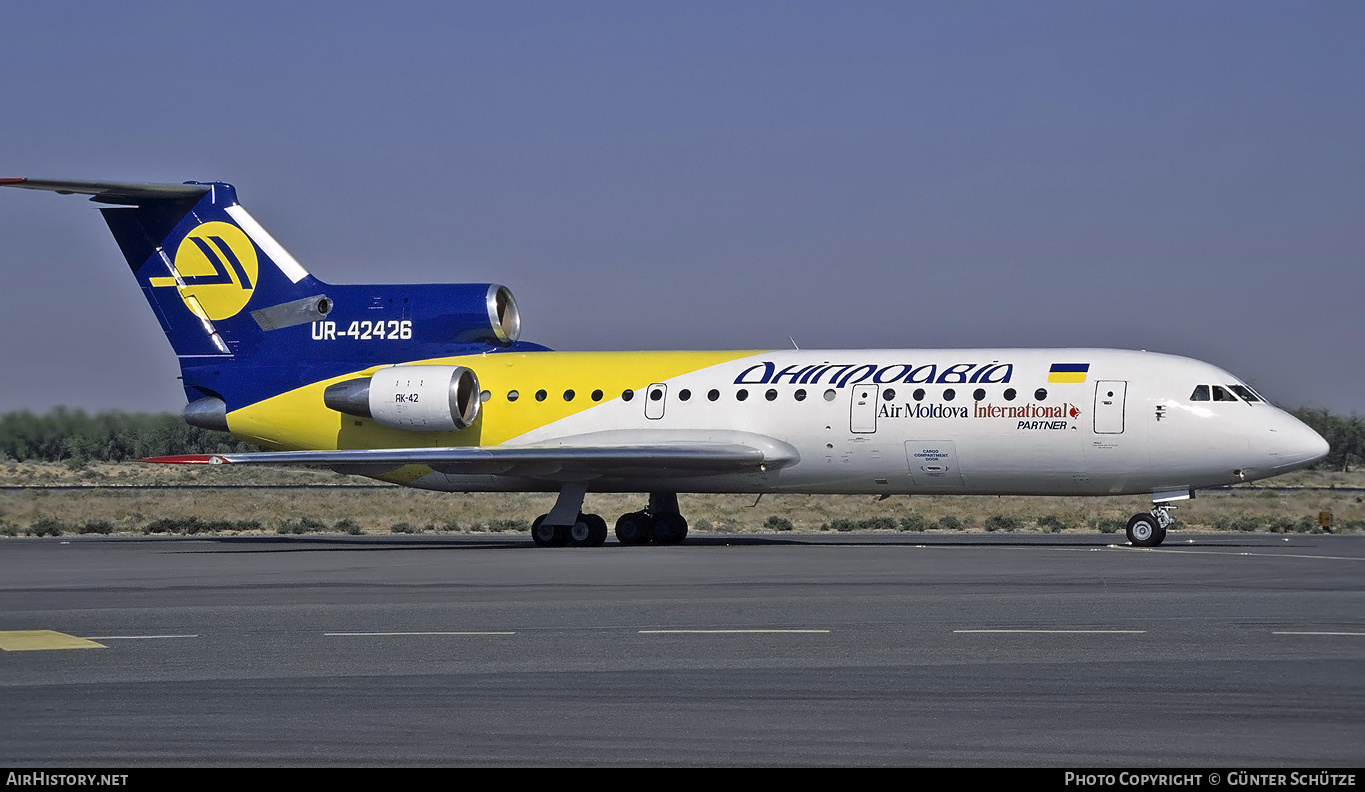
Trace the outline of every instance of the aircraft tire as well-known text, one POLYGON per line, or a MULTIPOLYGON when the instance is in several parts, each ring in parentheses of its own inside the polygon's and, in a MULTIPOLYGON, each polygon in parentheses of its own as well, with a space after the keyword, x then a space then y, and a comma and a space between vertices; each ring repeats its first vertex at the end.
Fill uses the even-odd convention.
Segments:
POLYGON ((593 547, 594 533, 592 523, 587 519, 587 515, 580 512, 574 525, 567 527, 568 545, 572 547, 593 547))
POLYGON ((618 540, 622 545, 642 545, 650 540, 649 517, 643 512, 632 512, 621 515, 615 526, 615 533, 618 540))
POLYGON ((653 516, 650 526, 650 537, 656 544, 676 544, 684 540, 688 527, 686 520, 679 514, 666 512, 653 516))
POLYGON ((1161 543, 1165 535, 1165 529, 1161 527, 1157 519, 1152 514, 1140 513, 1132 517, 1127 524, 1126 533, 1129 543, 1138 547, 1155 547, 1161 543))
POLYGON ((597 547, 602 546, 605 542, 608 535, 608 528, 605 519, 596 514, 588 514, 583 516, 589 521, 593 531, 593 536, 592 543, 588 546, 597 547))
POLYGON ((569 542, 569 532, 562 526, 552 526, 542 524, 549 514, 542 514, 533 521, 531 529, 531 535, 534 543, 540 547, 561 547, 569 542))

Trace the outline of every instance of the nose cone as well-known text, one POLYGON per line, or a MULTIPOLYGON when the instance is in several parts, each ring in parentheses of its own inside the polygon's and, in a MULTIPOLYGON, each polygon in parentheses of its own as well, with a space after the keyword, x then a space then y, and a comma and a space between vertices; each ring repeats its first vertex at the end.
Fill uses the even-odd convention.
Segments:
POLYGON ((1281 421, 1276 424, 1271 434, 1271 469, 1277 474, 1308 467, 1326 456, 1329 451, 1329 443, 1315 431, 1297 419, 1285 413, 1281 421))

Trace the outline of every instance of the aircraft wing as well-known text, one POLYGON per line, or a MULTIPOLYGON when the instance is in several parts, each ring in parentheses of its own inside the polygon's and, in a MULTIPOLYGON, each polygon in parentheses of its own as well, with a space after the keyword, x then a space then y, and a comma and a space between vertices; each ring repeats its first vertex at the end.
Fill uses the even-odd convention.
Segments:
POLYGON ((298 465, 330 467, 348 473, 375 474, 407 465, 422 465, 451 475, 498 475, 558 482, 591 480, 596 478, 702 476, 774 470, 799 461, 797 449, 773 438, 747 433, 707 433, 721 437, 654 439, 635 443, 610 431, 548 443, 517 445, 263 452, 169 456, 146 459, 149 463, 298 465))

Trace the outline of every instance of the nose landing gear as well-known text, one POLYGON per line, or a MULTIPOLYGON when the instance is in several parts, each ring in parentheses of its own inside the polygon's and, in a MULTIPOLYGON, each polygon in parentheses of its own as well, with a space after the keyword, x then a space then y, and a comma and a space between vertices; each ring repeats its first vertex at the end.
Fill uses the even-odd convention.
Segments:
POLYGON ((1142 513, 1133 516, 1127 524, 1126 535, 1130 544, 1139 547, 1156 547, 1164 541, 1167 529, 1174 521, 1169 512, 1177 507, 1169 503, 1155 503, 1150 513, 1142 513))

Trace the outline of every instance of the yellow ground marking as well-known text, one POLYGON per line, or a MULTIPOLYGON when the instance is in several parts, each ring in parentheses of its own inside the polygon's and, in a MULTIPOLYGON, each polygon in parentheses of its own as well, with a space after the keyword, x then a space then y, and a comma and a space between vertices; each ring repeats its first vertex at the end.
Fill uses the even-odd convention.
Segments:
POLYGON ((27 630, 23 631, 0 631, 0 650, 9 651, 51 650, 64 649, 107 648, 102 644, 89 640, 50 630, 27 630))

